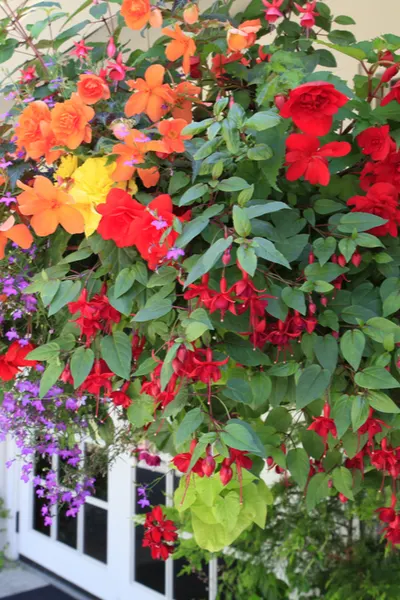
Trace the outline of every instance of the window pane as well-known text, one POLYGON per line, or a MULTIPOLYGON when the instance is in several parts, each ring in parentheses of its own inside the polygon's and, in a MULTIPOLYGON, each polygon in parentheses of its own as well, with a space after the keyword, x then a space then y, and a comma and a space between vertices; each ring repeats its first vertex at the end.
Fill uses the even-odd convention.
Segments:
POLYGON ((202 572, 186 573, 179 576, 178 575, 184 567, 188 565, 187 561, 184 558, 173 561, 174 571, 174 600, 208 600, 208 566, 202 572))
POLYGON ((97 507, 87 503, 84 507, 84 553, 91 557, 96 559, 107 564, 107 521, 108 519, 107 510, 97 507))
MULTIPOLYGON (((164 561, 157 561, 152 559, 149 548, 143 548, 142 543, 144 532, 144 526, 135 526, 135 581, 163 594, 165 593, 165 565, 164 561)), ((165 503, 165 478, 162 474, 138 467, 136 468, 136 487, 152 487, 148 491, 148 496, 150 501, 153 506, 165 503)), ((149 512, 149 507, 142 508, 137 502, 140 497, 136 493, 136 513, 141 514, 149 512)))
POLYGON ((68 509, 68 507, 61 507, 58 514, 58 521, 57 540, 73 548, 77 549, 77 517, 67 517, 65 513, 68 509))
POLYGON ((94 497, 102 500, 107 501, 108 497, 108 487, 107 462, 108 462, 107 451, 103 448, 92 445, 85 445, 85 462, 90 465, 90 472, 96 480, 95 483, 95 492, 94 497))

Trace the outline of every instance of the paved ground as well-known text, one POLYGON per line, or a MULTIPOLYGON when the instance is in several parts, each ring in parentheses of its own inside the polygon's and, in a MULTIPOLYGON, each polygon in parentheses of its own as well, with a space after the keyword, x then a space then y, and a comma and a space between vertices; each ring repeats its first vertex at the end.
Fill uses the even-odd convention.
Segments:
POLYGON ((16 594, 33 590, 50 585, 54 585, 70 595, 77 600, 85 600, 85 597, 74 590, 71 591, 68 587, 57 582, 49 576, 38 571, 27 565, 20 563, 8 563, 4 569, 0 571, 0 599, 16 594))

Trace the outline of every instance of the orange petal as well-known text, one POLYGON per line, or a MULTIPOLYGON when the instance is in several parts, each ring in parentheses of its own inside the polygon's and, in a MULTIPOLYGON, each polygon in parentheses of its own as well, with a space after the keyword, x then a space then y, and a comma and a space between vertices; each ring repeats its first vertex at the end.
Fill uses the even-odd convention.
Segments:
POLYGON ((185 49, 185 45, 180 42, 176 41, 171 41, 167 46, 165 52, 166 56, 169 60, 174 61, 181 57, 184 53, 185 49))
POLYGON ((165 73, 165 69, 162 65, 156 64, 150 66, 146 71, 145 75, 145 79, 149 86, 152 88, 162 85, 165 73))
POLYGON ((168 110, 162 108, 164 104, 164 100, 158 95, 152 94, 149 99, 148 105, 147 106, 146 113, 153 122, 160 120, 163 115, 168 110))
POLYGON ((137 172, 145 187, 149 188, 154 186, 159 182, 160 175, 156 167, 153 167, 149 169, 137 169, 137 172))
POLYGON ((27 226, 23 224, 17 224, 6 232, 6 237, 15 243, 19 246, 24 249, 28 249, 33 242, 33 238, 27 226))
POLYGON ((148 91, 144 92, 137 92, 132 95, 127 102, 125 106, 125 115, 130 118, 132 115, 139 114, 145 111, 147 106, 150 95, 148 91))
POLYGON ((38 236, 43 237, 47 236, 53 233, 57 228, 59 222, 57 216, 53 210, 48 209, 34 215, 31 219, 30 223, 33 229, 38 236))
POLYGON ((64 205, 57 209, 58 220, 61 225, 68 233, 72 234, 83 233, 84 231, 84 220, 82 214, 72 206, 64 205))
POLYGON ((7 241, 7 239, 4 234, 0 232, 0 260, 4 258, 5 253, 5 249, 7 241))

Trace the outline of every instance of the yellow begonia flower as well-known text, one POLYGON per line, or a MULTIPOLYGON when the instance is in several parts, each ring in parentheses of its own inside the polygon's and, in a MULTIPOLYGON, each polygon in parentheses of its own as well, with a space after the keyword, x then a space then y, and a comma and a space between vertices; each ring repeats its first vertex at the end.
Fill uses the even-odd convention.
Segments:
POLYGON ((81 212, 85 222, 85 235, 88 237, 95 232, 101 217, 95 210, 97 205, 105 202, 107 195, 111 188, 115 186, 115 182, 111 178, 111 174, 115 168, 115 163, 107 164, 107 157, 88 158, 83 165, 74 171, 73 178, 74 182, 68 192, 74 199, 76 203, 75 208, 81 212))
POLYGON ((61 161, 59 166, 55 173, 55 178, 67 179, 70 178, 78 166, 78 158, 73 155, 66 155, 61 158, 61 161))

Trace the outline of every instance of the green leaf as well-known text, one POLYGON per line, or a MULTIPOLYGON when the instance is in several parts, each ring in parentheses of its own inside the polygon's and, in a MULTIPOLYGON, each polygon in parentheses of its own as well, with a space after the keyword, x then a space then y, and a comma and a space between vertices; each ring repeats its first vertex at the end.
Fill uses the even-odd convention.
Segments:
POLYGON ((333 281, 342 274, 348 271, 348 269, 340 267, 338 264, 330 263, 324 264, 322 267, 319 263, 314 263, 307 266, 304 272, 308 281, 315 282, 322 281, 329 282, 333 281))
POLYGON ((245 121, 245 128, 250 130, 261 131, 275 127, 281 122, 281 118, 275 111, 271 110, 272 111, 264 111, 253 114, 252 116, 245 121))
POLYGON ((350 470, 342 466, 337 468, 332 471, 332 477, 335 488, 347 498, 354 500, 354 497, 352 489, 353 485, 353 478, 350 470))
POLYGON ((217 496, 215 503, 212 509, 213 514, 218 522, 226 529, 229 531, 233 529, 236 525, 237 519, 241 510, 240 497, 237 492, 231 491, 225 497, 217 496))
POLYGON ((393 339, 395 343, 400 343, 400 327, 395 323, 387 319, 380 317, 372 317, 367 321, 366 326, 363 327, 363 332, 375 341, 380 343, 384 343, 385 339, 388 335, 393 335, 393 339))
POLYGON ((258 204, 251 206, 247 207, 244 209, 247 215, 250 219, 256 218, 263 215, 272 213, 277 212, 281 210, 287 209, 291 210, 291 207, 286 204, 282 202, 276 201, 267 202, 262 204, 258 204))
POLYGON ((396 414, 400 412, 399 407, 395 404, 391 398, 384 393, 379 391, 369 391, 367 396, 370 406, 376 410, 385 413, 396 414))
POLYGON ((78 281, 72 282, 71 280, 67 280, 62 282, 50 305, 48 315, 51 316, 55 314, 65 306, 69 303, 75 300, 78 296, 80 292, 81 288, 81 283, 78 281))
POLYGON ((91 370, 94 363, 94 353, 92 349, 81 346, 82 347, 77 348, 72 355, 70 364, 71 372, 74 382, 74 389, 78 388, 85 380, 89 374, 91 370))
POLYGON ((325 451, 325 445, 322 439, 315 431, 303 429, 300 435, 302 444, 308 455, 318 460, 319 460, 325 451))
POLYGON ((234 155, 238 153, 240 148, 240 138, 238 129, 236 125, 232 119, 228 118, 222 121, 221 128, 222 136, 225 142, 227 149, 229 153, 234 155))
POLYGON ((198 134, 204 131, 214 122, 214 118, 209 118, 204 120, 190 123, 181 131, 182 135, 189 135, 193 136, 198 134))
POLYGON ((319 40, 313 40, 317 43, 323 45, 355 59, 361 61, 368 57, 367 56, 366 52, 360 48, 339 45, 339 44, 330 43, 319 40))
POLYGON ((356 23, 352 17, 344 15, 340 15, 336 17, 335 16, 334 22, 339 24, 340 25, 351 25, 356 24, 356 23))
POLYGON ((250 385, 246 380, 233 378, 227 380, 226 386, 223 392, 224 396, 236 402, 247 404, 252 404, 253 398, 252 391, 250 385))
POLYGON ((106 362, 111 371, 120 377, 127 380, 130 378, 132 355, 132 351, 130 339, 124 332, 117 331, 112 334, 101 339, 101 356, 106 362))
POLYGON ((384 317, 390 316, 392 314, 396 313, 400 308, 400 290, 396 290, 389 295, 384 301, 383 306, 383 313, 384 317))
POLYGON ((51 280, 44 282, 41 288, 40 293, 44 306, 48 306, 54 298, 54 297, 58 290, 60 286, 61 282, 57 279, 58 280, 51 280))
POLYGON ((203 275, 210 271, 217 261, 221 258, 223 254, 232 244, 233 240, 232 235, 227 238, 221 238, 211 245, 204 255, 198 260, 194 267, 190 271, 185 283, 184 288, 195 281, 203 275))
POLYGON ((247 157, 251 160, 256 161, 267 160, 273 156, 273 151, 268 145, 264 144, 256 144, 255 146, 248 149, 247 153, 247 157))
POLYGON ((301 448, 297 448, 289 451, 287 455, 287 467, 293 479, 294 479, 301 489, 304 489, 307 483, 310 469, 310 463, 309 458, 305 450, 301 448))
POLYGON ((150 373, 154 370, 158 363, 154 359, 150 357, 141 362, 133 374, 136 377, 146 375, 150 373))
POLYGON ((167 266, 162 266, 151 276, 147 284, 147 287, 150 288, 165 286, 167 284, 171 283, 176 280, 177 272, 175 268, 167 266))
POLYGON ((27 354, 26 359, 29 360, 36 360, 40 361, 49 360, 55 359, 59 354, 61 350, 59 344, 54 342, 50 342, 36 348, 27 354))
POLYGON ((250 184, 242 178, 238 177, 230 177, 230 178, 223 180, 218 183, 217 189, 218 189, 224 192, 234 192, 249 188, 250 184))
POLYGON ((322 367, 333 373, 336 368, 338 360, 338 345, 336 339, 330 334, 328 334, 323 337, 317 337, 314 344, 314 350, 318 361, 322 367))
POLYGON ((334 420, 337 430, 337 435, 340 440, 349 428, 351 424, 351 401, 348 395, 343 395, 334 402, 331 414, 331 416, 334 420))
POLYGON ((84 248, 71 253, 62 259, 58 264, 67 264, 83 260, 87 258, 93 254, 92 250, 87 248, 84 248))
POLYGON ((64 363, 59 361, 55 361, 49 363, 47 367, 43 373, 40 380, 39 398, 43 398, 51 388, 58 380, 64 368, 64 363))
POLYGON ((369 413, 369 405, 364 396, 358 395, 348 398, 352 401, 351 408, 351 420, 353 431, 356 432, 366 421, 368 417, 369 413))
POLYGON ((9 60, 14 54, 18 45, 19 41, 11 38, 8 38, 5 42, 5 43, 0 45, 0 63, 3 63, 9 60))
POLYGON ((161 317, 169 313, 172 309, 172 303, 171 299, 165 298, 160 298, 157 293, 149 299, 144 307, 138 311, 132 321, 139 322, 143 322, 152 321, 161 317))
POLYGON ((161 371, 160 377, 160 381, 161 391, 164 391, 170 380, 173 374, 173 368, 172 363, 175 357, 180 346, 180 343, 174 343, 169 349, 164 359, 161 371))
POLYGON ((233 221, 235 230, 239 236, 244 237, 248 237, 251 232, 251 224, 249 219, 244 209, 240 208, 239 206, 235 205, 233 208, 233 221))
POLYGON ((200 234, 209 224, 209 220, 201 216, 188 223, 184 225, 182 233, 176 240, 175 247, 184 248, 189 242, 200 234))
POLYGON ((327 214, 331 214, 335 212, 340 212, 345 208, 343 204, 335 201, 331 199, 318 199, 315 203, 313 207, 316 213, 324 215, 327 214))
POLYGON ((176 433, 176 445, 179 446, 183 444, 200 426, 203 422, 204 418, 204 415, 199 407, 198 407, 188 411, 180 424, 176 433))
POLYGON ((366 342, 364 334, 359 330, 355 329, 346 331, 340 340, 340 348, 344 358, 352 367, 356 372, 360 365, 366 342))
POLYGON ((328 35, 328 39, 334 44, 348 45, 356 42, 354 35, 350 31, 344 30, 332 30, 328 35))
POLYGON ((287 260, 282 253, 278 251, 273 243, 268 240, 256 236, 253 240, 253 247, 257 256, 258 256, 270 262, 283 265, 289 269, 291 268, 287 260))
POLYGON ((257 257, 253 248, 242 245, 238 248, 237 255, 237 259, 240 265, 243 269, 245 271, 252 277, 253 277, 256 271, 257 267, 257 257))
POLYGON ((314 400, 321 397, 329 385, 331 374, 328 370, 322 368, 318 365, 314 364, 304 369, 299 378, 296 388, 296 406, 299 410, 305 407, 314 400))
POLYGON ((334 254, 336 247, 336 242, 335 238, 331 237, 325 238, 319 238, 314 242, 313 246, 314 252, 318 259, 321 266, 325 265, 330 258, 334 254))
POLYGON ((114 294, 115 298, 119 298, 129 290, 133 285, 135 281, 136 277, 136 271, 133 269, 128 267, 123 269, 119 273, 116 279, 114 290, 114 294))
POLYGON ((232 333, 228 333, 224 338, 226 354, 239 363, 246 366, 270 365, 271 363, 267 355, 258 349, 254 349, 253 345, 248 341, 232 333))
POLYGON ((311 478, 307 487, 306 498, 306 505, 309 512, 313 510, 315 507, 321 500, 329 495, 329 488, 328 483, 329 479, 329 475, 324 473, 317 473, 311 478))
POLYGON ((356 244, 352 239, 348 238, 344 238, 339 241, 339 249, 341 253, 345 258, 348 263, 356 250, 356 244))
POLYGON ((139 397, 134 399, 132 403, 127 410, 127 417, 130 423, 137 429, 143 428, 154 420, 154 398, 145 394, 141 394, 139 397))
POLYGON ((181 171, 176 171, 172 176, 169 181, 168 188, 168 194, 173 195, 179 190, 187 186, 190 182, 190 176, 185 173, 181 171))
POLYGON ((355 374, 355 381, 357 385, 363 388, 375 390, 399 388, 400 386, 398 382, 384 367, 369 367, 355 374))
POLYGON ((55 49, 58 49, 63 43, 67 41, 73 37, 88 25, 90 24, 90 20, 87 19, 71 27, 70 28, 59 33, 58 34, 53 43, 55 49))
POLYGON ((208 192, 208 188, 207 184, 202 183, 198 183, 192 187, 185 191, 185 192, 181 197, 179 202, 179 206, 184 206, 190 204, 203 196, 208 192))
POLYGON ((304 294, 298 288, 292 287, 285 287, 282 291, 281 297, 284 303, 289 307, 299 312, 303 315, 306 315, 307 311, 304 294))
POLYGON ((272 427, 280 433, 285 433, 289 428, 292 423, 292 418, 286 407, 278 406, 270 410, 265 421, 265 424, 272 427))
POLYGON ((230 419, 221 433, 221 440, 229 447, 248 452, 264 457, 265 451, 263 446, 260 440, 249 424, 247 422, 236 419, 230 419))
POLYGON ((369 213, 357 212, 352 212, 344 215, 340 219, 338 228, 340 232, 347 233, 353 233, 355 229, 357 232, 363 232, 384 224, 388 221, 382 218, 375 215, 369 213))

